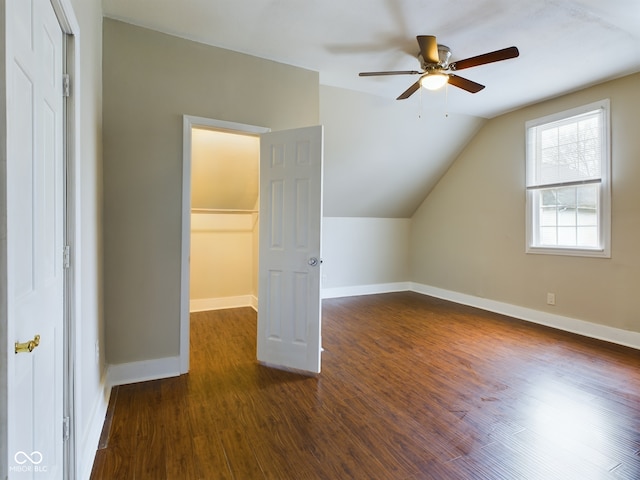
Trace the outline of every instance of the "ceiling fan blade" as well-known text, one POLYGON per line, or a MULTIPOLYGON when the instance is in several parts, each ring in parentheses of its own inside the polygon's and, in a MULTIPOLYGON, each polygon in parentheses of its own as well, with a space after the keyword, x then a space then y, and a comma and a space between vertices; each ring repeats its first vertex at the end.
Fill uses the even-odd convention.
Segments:
POLYGON ((408 98, 420 88, 420 82, 419 80, 413 84, 404 92, 398 97, 397 96, 397 100, 407 99, 408 98))
POLYGON ((429 35, 421 35, 417 36, 417 40, 420 47, 420 52, 424 61, 427 63, 432 63, 436 64, 439 63, 438 47, 436 37, 429 35))
POLYGON ((485 86, 462 77, 453 74, 449 74, 448 83, 452 85, 467 91, 471 93, 476 93, 480 91, 485 88, 485 86))
POLYGON ((361 72, 360 71, 359 76, 373 76, 394 75, 412 75, 424 73, 418 71, 412 70, 408 70, 406 71, 388 71, 366 72, 361 72))
POLYGON ((472 57, 451 63, 449 67, 452 70, 459 70, 495 62, 517 57, 519 56, 519 50, 514 46, 472 57))

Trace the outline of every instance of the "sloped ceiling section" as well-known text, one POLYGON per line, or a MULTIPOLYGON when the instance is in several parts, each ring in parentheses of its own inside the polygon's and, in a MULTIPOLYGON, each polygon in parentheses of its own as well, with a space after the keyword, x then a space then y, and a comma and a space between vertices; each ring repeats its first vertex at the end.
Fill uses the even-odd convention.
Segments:
POLYGON ((192 209, 200 209, 216 211, 250 211, 257 208, 259 185, 259 136, 241 135, 201 128, 192 128, 192 156, 191 173, 192 177, 191 202, 192 209))
POLYGON ((324 173, 324 216, 400 218, 410 218, 434 185, 486 120, 468 115, 447 113, 446 103, 424 94, 422 105, 407 103, 399 105, 393 100, 333 87, 320 87, 320 119, 325 128, 324 173))

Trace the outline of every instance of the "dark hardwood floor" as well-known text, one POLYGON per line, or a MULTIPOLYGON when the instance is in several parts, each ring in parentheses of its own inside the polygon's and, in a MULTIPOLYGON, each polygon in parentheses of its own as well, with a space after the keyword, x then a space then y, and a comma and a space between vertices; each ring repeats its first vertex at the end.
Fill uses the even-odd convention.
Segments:
POLYGON ((247 308, 193 314, 191 326, 191 373, 180 377, 113 388, 110 406, 111 420, 105 424, 105 436, 94 463, 92 479, 406 479, 569 480, 640 479, 640 352, 408 292, 323 301, 323 371, 316 379, 262 367, 255 362, 256 313, 247 308))

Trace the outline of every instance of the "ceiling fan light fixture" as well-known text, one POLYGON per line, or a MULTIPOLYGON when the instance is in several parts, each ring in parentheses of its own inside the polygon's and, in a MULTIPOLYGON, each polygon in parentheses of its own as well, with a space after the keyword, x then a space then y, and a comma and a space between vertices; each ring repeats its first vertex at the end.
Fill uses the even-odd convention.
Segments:
POLYGON ((465 69, 518 57, 519 53, 518 48, 514 46, 490 52, 450 63, 451 51, 446 45, 438 44, 434 35, 418 35, 417 39, 420 50, 417 55, 422 71, 409 70, 395 71, 360 72, 358 76, 403 75, 421 75, 418 80, 410 85, 396 100, 406 100, 422 87, 431 90, 438 90, 448 83, 458 88, 474 94, 484 89, 485 86, 454 74, 454 72, 465 69))
POLYGON ((449 78, 448 75, 440 73, 431 73, 424 76, 420 79, 420 85, 425 88, 429 90, 437 90, 444 86, 448 81, 449 78))

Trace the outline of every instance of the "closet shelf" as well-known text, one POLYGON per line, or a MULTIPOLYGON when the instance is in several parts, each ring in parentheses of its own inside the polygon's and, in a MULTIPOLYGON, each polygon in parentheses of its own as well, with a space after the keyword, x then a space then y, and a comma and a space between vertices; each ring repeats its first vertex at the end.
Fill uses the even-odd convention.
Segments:
POLYGON ((255 213, 259 213, 259 210, 232 209, 219 209, 197 208, 192 208, 190 213, 201 214, 212 214, 210 213, 219 214, 234 214, 255 213))

